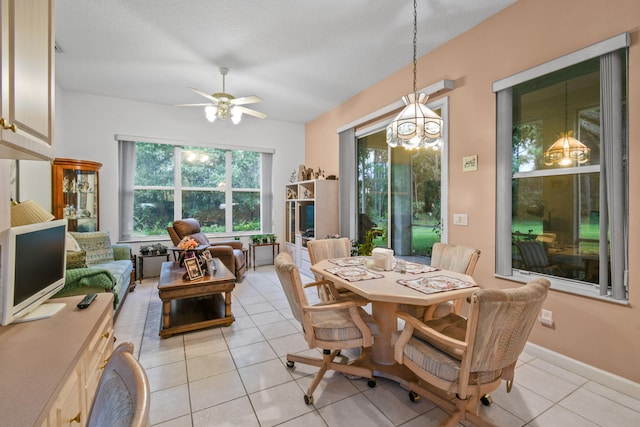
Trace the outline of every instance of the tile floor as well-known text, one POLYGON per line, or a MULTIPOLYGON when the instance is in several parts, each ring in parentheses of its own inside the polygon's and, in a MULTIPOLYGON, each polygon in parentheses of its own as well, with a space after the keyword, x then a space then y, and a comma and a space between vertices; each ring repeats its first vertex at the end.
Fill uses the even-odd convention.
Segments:
MULTIPOLYGON (((146 279, 127 297, 115 325, 117 341, 131 341, 135 345, 137 356, 147 372, 151 388, 151 425, 167 427, 190 426, 367 426, 437 426, 446 414, 425 399, 412 404, 406 391, 390 380, 379 379, 375 388, 369 388, 364 380, 349 380, 341 374, 328 373, 314 394, 315 404, 305 406, 303 395, 316 369, 298 363, 292 371, 284 365, 287 352, 314 353, 318 350, 309 350, 291 313, 272 266, 264 266, 249 272, 233 293, 232 311, 237 319, 231 326, 181 334, 165 339, 158 337, 161 307, 156 287, 157 279, 146 279)), ((507 395, 504 386, 492 393, 493 406, 481 409, 499 426, 608 426, 623 427, 640 425, 640 401, 526 354, 522 354, 511 393, 507 395)))

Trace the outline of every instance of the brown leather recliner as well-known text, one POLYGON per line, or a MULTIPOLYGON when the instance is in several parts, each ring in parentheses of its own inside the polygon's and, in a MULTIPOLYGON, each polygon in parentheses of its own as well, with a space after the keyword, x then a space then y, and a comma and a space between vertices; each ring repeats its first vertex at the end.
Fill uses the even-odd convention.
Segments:
POLYGON ((206 236, 201 230, 199 222, 193 218, 188 218, 184 219, 173 221, 173 226, 167 227, 168 232, 174 245, 177 245, 184 237, 188 236, 194 239, 200 244, 210 245, 209 250, 213 257, 219 258, 228 269, 235 274, 237 283, 242 281, 246 272, 246 261, 243 250, 242 242, 234 240, 210 242, 206 236))

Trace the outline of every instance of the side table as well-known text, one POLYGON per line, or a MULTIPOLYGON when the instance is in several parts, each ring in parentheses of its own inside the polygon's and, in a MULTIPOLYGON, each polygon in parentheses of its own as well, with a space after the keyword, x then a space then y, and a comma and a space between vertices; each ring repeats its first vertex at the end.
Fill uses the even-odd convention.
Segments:
POLYGON ((272 263, 275 263, 275 257, 280 251, 279 247, 280 243, 274 242, 276 243, 249 243, 249 253, 251 261, 254 270, 255 272, 256 264, 255 257, 256 247, 271 246, 272 250, 272 263), (277 249, 277 254, 276 252, 277 249))
POLYGON ((137 258, 139 261, 139 274, 140 272, 139 279, 139 283, 141 283, 143 279, 144 273, 144 259, 146 258, 159 257, 165 257, 166 261, 170 261, 170 254, 168 251, 167 253, 159 254, 151 254, 145 255, 139 254, 138 253, 137 258))

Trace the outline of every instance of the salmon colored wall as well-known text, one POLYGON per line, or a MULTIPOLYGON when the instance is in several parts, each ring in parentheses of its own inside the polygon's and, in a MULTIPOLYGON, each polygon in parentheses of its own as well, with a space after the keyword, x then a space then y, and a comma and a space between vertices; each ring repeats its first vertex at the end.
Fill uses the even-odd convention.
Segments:
MULTIPOLYGON (((630 299, 628 305, 604 302, 555 291, 549 294, 545 307, 553 312, 555 329, 536 325, 530 337, 531 342, 590 365, 640 383, 640 371, 637 360, 640 356, 640 275, 638 261, 640 254, 640 225, 632 219, 640 217, 640 168, 632 166, 640 163, 638 106, 640 102, 640 50, 638 29, 640 25, 640 3, 636 0, 522 0, 422 58, 418 62, 418 87, 424 87, 442 79, 453 79, 456 83, 456 88, 441 95, 449 97, 449 213, 468 213, 469 226, 450 226, 449 242, 478 247, 482 252, 474 277, 484 287, 512 287, 518 284, 494 277, 495 253, 495 95, 492 91, 492 82, 624 32, 631 33, 632 44, 629 50, 629 187, 630 202, 629 251, 630 265, 629 277, 630 299), (462 173, 462 156, 478 154, 478 171, 462 173)), ((411 89, 411 72, 409 63, 406 68, 373 86, 306 125, 305 162, 313 167, 322 166, 329 174, 338 172, 338 142, 337 129, 396 101, 411 89)))

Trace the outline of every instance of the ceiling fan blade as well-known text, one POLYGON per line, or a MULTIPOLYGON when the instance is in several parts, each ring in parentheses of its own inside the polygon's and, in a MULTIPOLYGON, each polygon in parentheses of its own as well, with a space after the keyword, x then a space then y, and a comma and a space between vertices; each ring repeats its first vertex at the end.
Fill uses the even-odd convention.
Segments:
POLYGON ((210 100, 215 103, 219 103, 219 99, 214 97, 211 95, 194 88, 189 87, 189 89, 198 94, 210 100))
POLYGON ((249 96, 237 98, 231 100, 230 103, 236 105, 243 105, 247 104, 260 102, 262 101, 260 97, 253 95, 255 96, 249 96))
POLYGON ((177 104, 173 106, 180 107, 190 107, 194 106, 195 107, 199 107, 211 105, 211 103, 195 103, 191 104, 177 104))
POLYGON ((235 107, 238 108, 245 114, 246 114, 259 118, 263 119, 267 117, 268 117, 267 114, 254 110, 250 109, 246 107, 238 106, 235 107))

